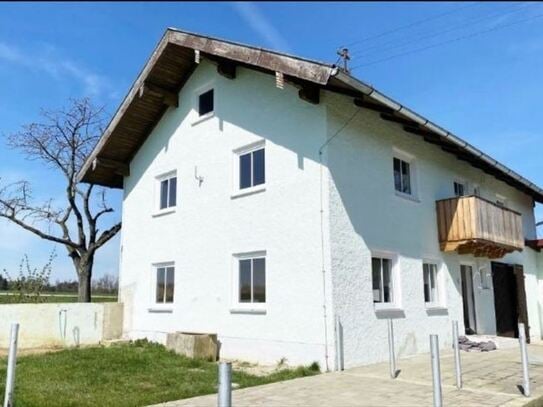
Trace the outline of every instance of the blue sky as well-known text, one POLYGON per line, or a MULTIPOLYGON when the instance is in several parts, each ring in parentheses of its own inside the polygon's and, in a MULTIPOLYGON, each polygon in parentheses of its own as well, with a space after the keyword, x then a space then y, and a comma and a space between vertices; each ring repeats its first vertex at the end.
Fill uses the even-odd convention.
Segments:
MULTIPOLYGON (((40 107, 53 108, 62 106, 68 98, 88 95, 111 112, 115 109, 161 36, 166 27, 174 27, 281 50, 329 62, 335 62, 337 46, 348 44, 351 51, 354 74, 394 98, 459 135, 539 185, 543 185, 542 154, 541 96, 543 92, 543 3, 238 3, 120 3, 0 3, 0 133, 8 134, 24 123, 37 119, 40 107)), ((62 194, 61 179, 6 147, 1 141, 0 146, 0 183, 25 178, 33 181, 38 199, 62 194)), ((19 260, 27 252, 33 265, 42 266, 53 246, 0 220, 0 267, 15 275, 19 260)), ((117 272, 119 240, 115 239, 105 247, 96 262, 95 275, 117 272)), ((52 278, 75 278, 74 271, 60 246, 52 278)), ((109 197, 120 210, 120 194, 114 191, 109 197)), ((538 217, 543 220, 543 211, 537 207, 538 217)))

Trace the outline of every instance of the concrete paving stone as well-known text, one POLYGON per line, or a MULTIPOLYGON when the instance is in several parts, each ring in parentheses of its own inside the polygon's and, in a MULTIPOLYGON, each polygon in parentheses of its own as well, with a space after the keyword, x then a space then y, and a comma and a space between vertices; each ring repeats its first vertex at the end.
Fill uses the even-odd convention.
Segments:
MULTIPOLYGON (((329 407, 386 406, 431 406, 433 398, 432 379, 428 354, 398 360, 397 364, 401 372, 398 378, 394 380, 389 377, 388 364, 384 363, 360 367, 337 372, 237 390, 233 391, 233 407, 302 407, 325 406, 329 407)), ((444 406, 491 406, 520 407, 534 398, 543 396, 543 363, 530 363, 531 388, 532 398, 526 398, 520 392, 517 386, 522 383, 520 356, 518 349, 510 348, 486 353, 462 352, 463 381, 464 385, 462 391, 455 388, 454 360, 451 352, 444 352, 441 356, 442 388, 444 406)), ((169 407, 206 407, 217 406, 217 395, 210 395, 165 403, 156 406, 169 407)), ((529 345, 528 350, 531 360, 543 361, 543 344, 529 345)))

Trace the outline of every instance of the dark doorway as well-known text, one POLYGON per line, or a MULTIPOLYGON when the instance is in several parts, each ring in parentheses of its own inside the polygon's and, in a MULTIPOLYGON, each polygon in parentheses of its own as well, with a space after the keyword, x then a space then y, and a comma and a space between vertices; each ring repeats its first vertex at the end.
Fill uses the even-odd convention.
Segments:
POLYGON ((461 275, 462 293, 463 309, 465 332, 467 334, 476 334, 476 324, 475 301, 473 282, 473 268, 469 265, 461 265, 461 275))
POLYGON ((516 266, 500 263, 492 262, 492 272, 497 335, 518 338, 518 322, 524 322, 526 329, 527 338, 529 342, 529 333, 525 290, 524 283, 524 275, 522 266, 516 265, 516 266))

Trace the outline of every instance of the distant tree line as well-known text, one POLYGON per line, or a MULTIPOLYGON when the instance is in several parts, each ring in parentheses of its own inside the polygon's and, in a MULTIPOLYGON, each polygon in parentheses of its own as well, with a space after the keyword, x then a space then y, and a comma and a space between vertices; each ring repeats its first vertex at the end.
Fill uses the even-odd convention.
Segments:
MULTIPOLYGON (((5 269, 0 274, 0 291, 9 291, 16 292, 25 297, 38 297, 44 293, 78 293, 80 283, 76 280, 58 280, 54 283, 50 283, 50 277, 52 270, 52 264, 56 255, 53 250, 46 264, 41 268, 31 267, 28 256, 24 256, 19 265, 19 271, 17 276, 11 276, 5 269)), ((101 277, 92 281, 91 286, 93 294, 117 294, 118 286, 118 279, 110 274, 106 274, 101 277)))
MULTIPOLYGON (((57 280, 53 283, 47 282, 41 286, 41 293, 78 293, 78 281, 74 280, 57 280)), ((118 283, 116 278, 108 274, 107 274, 102 277, 92 282, 92 292, 95 294, 117 294, 118 287, 118 283)), ((0 275, 0 291, 14 291, 19 289, 20 282, 15 280, 10 280, 2 275, 0 275)))

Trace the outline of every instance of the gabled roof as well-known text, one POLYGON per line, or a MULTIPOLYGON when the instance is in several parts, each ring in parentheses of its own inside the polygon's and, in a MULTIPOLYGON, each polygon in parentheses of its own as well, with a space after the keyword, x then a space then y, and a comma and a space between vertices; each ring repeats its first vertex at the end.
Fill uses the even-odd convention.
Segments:
POLYGON ((272 74, 281 73, 286 81, 293 83, 300 88, 299 96, 310 103, 318 103, 320 90, 328 90, 352 97, 357 106, 379 112, 382 119, 397 123, 407 132, 437 146, 487 173, 533 197, 537 201, 543 203, 543 190, 531 182, 463 140, 381 93, 374 88, 332 65, 273 51, 168 28, 121 104, 92 153, 86 161, 79 175, 81 181, 117 188, 123 188, 123 177, 129 174, 129 163, 169 106, 177 106, 179 92, 196 67, 198 58, 205 58, 216 63, 218 72, 229 78, 235 78, 237 65, 272 74))

